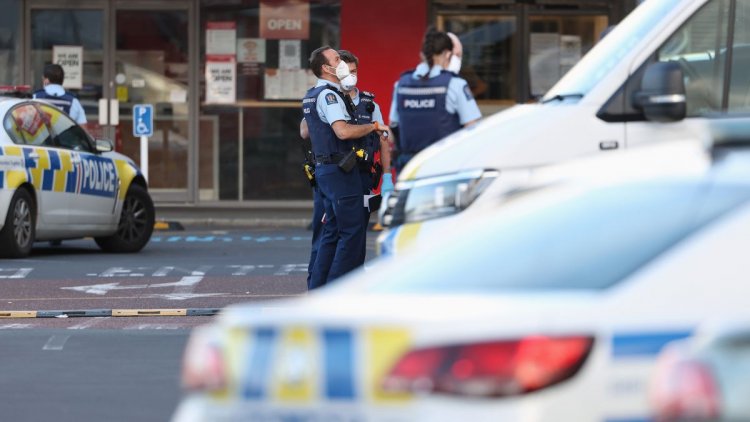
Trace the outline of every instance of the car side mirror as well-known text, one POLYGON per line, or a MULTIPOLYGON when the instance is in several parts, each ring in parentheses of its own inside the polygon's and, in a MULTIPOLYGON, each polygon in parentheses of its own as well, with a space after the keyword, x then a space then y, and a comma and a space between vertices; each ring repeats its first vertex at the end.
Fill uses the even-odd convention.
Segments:
POLYGON ((648 65, 641 82, 641 90, 635 94, 635 106, 641 108, 646 118, 651 121, 666 122, 680 121, 686 117, 686 95, 683 72, 678 62, 657 62, 648 65))
POLYGON ((111 141, 107 139, 96 139, 96 150, 101 153, 114 151, 114 149, 113 145, 111 141))

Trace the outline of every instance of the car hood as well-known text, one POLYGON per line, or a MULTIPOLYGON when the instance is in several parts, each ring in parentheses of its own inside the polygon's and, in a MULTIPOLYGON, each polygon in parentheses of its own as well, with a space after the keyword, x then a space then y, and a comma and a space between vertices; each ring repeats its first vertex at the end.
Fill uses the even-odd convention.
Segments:
POLYGON ((552 104, 534 104, 518 105, 483 119, 475 125, 461 130, 437 142, 414 157, 400 174, 399 180, 411 180, 473 168, 487 168, 496 169, 508 167, 521 167, 548 163, 557 159, 559 154, 553 152, 554 148, 547 148, 561 141, 560 137, 551 136, 550 128, 568 126, 574 114, 581 113, 582 104, 575 105, 554 103, 552 104))

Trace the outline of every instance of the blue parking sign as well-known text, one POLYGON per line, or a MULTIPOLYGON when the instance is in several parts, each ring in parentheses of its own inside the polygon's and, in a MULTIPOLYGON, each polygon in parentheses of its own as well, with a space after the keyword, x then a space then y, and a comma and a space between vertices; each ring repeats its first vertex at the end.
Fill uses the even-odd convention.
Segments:
POLYGON ((154 121, 153 105, 149 104, 137 104, 133 106, 133 135, 136 137, 140 137, 144 136, 149 137, 153 135, 153 119, 154 121))

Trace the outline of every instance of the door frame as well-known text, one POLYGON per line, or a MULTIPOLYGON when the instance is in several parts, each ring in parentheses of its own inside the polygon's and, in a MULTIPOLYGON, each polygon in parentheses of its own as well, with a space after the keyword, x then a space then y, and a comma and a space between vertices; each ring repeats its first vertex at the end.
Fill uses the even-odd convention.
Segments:
MULTIPOLYGON (((104 30, 102 36, 102 96, 108 100, 117 98, 114 80, 114 70, 117 32, 116 23, 116 15, 118 10, 185 10, 188 15, 188 131, 187 176, 187 184, 184 189, 177 189, 164 191, 152 190, 151 194, 155 202, 195 202, 197 195, 197 168, 198 164, 197 145, 199 103, 198 99, 199 45, 199 35, 197 9, 195 0, 25 0, 22 8, 23 24, 21 72, 23 83, 35 86, 40 82, 33 80, 31 33, 31 15, 34 10, 52 9, 65 10, 101 10, 104 30)), ((109 125, 104 132, 109 139, 115 140, 115 128, 109 125)))

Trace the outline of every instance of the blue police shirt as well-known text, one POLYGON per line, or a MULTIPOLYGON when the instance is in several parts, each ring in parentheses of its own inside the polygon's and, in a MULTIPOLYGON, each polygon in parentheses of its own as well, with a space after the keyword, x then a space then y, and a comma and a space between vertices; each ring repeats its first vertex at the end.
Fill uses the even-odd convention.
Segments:
MULTIPOLYGON (((338 95, 330 89, 325 89, 317 96, 316 109, 321 120, 322 121, 330 125, 337 121, 342 120, 347 122, 352 119, 346 109, 346 106, 338 95)), ((341 89, 340 85, 323 79, 318 79, 316 86, 317 87, 328 85, 341 89)))
MULTIPOLYGON (((474 120, 481 118, 481 113, 468 85, 467 81, 455 75, 449 83, 446 98, 446 109, 450 114, 457 113, 459 117, 459 122, 464 125, 474 120)), ((433 78, 439 76, 442 70, 442 66, 436 65, 429 69, 427 63, 421 62, 412 74, 413 79, 419 79, 429 72, 429 78, 433 78)), ((389 118, 390 124, 398 124, 399 118, 397 107, 397 96, 398 82, 395 82, 389 118)))
MULTIPOLYGON (((69 113, 70 117, 74 120, 79 124, 86 124, 87 120, 84 109, 78 99, 74 98, 71 104, 71 108, 69 113)), ((61 85, 57 84, 49 84, 44 87, 44 91, 49 95, 54 96, 60 96, 65 95, 66 91, 61 85)))

